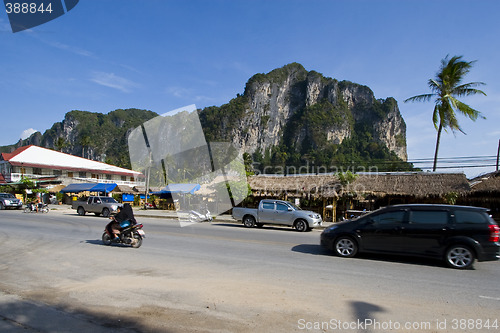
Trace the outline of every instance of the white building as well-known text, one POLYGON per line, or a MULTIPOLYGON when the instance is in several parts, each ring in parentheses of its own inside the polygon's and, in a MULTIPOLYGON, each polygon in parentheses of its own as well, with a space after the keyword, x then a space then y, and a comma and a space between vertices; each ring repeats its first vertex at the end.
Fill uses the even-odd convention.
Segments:
POLYGON ((139 172, 76 156, 33 145, 17 148, 13 153, 2 153, 0 156, 0 182, 9 183, 20 181, 23 176, 32 179, 49 180, 51 179, 64 185, 81 182, 87 183, 91 182, 100 183, 115 183, 119 185, 140 186, 145 186, 144 176, 139 172))

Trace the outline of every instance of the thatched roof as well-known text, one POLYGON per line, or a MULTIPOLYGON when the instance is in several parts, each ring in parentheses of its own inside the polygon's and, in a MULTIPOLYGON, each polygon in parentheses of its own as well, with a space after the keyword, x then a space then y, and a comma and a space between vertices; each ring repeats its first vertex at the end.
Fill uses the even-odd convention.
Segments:
POLYGON ((496 171, 491 173, 474 178, 471 182, 471 188, 473 193, 496 193, 500 192, 500 172, 496 171))
POLYGON ((379 196, 394 195, 421 197, 440 196, 453 192, 460 194, 470 191, 470 185, 464 173, 437 173, 419 172, 417 173, 396 173, 365 175, 360 175, 352 185, 356 191, 379 196))
POLYGON ((260 195, 264 196, 269 195, 278 195, 287 193, 289 195, 300 196, 304 196, 312 193, 316 193, 319 188, 322 188, 327 185, 338 181, 337 176, 331 175, 303 175, 297 176, 293 175, 289 176, 275 176, 261 175, 249 177, 248 182, 252 191, 256 195, 260 195))
POLYGON ((49 193, 57 193, 61 191, 62 189, 66 187, 66 185, 64 185, 60 184, 60 185, 55 186, 49 189, 48 190, 49 193))
POLYGON ((131 187, 127 185, 117 185, 117 187, 111 192, 118 193, 124 193, 129 194, 138 193, 138 191, 136 191, 131 187))
POLYGON ((352 183, 343 187, 337 176, 332 174, 326 175, 285 176, 254 176, 249 178, 249 183, 254 194, 259 195, 279 195, 286 194, 290 196, 295 196, 336 197, 343 193, 348 192, 360 195, 365 194, 375 195, 380 197, 390 195, 423 197, 434 196, 441 196, 451 192, 462 194, 470 191, 470 185, 464 173, 439 173, 409 172, 407 173, 386 173, 358 174, 356 180, 352 183))

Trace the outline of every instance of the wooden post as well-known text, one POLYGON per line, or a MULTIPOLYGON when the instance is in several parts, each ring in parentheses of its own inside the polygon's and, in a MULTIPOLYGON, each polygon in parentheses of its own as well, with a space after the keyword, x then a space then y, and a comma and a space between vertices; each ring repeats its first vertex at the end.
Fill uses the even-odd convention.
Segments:
POLYGON ((323 204, 322 215, 322 219, 325 220, 326 212, 326 206, 327 202, 326 198, 323 198, 323 204))

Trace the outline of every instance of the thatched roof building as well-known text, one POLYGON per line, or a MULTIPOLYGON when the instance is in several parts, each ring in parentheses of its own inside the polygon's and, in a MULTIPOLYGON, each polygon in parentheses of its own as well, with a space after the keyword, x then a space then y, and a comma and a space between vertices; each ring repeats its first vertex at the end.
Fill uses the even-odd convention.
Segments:
POLYGON ((407 172, 405 173, 372 173, 358 174, 356 179, 352 183, 343 186, 337 176, 333 174, 289 176, 272 176, 262 175, 250 177, 249 182, 252 191, 255 196, 269 196, 278 197, 282 196, 295 197, 337 198, 343 193, 347 192, 359 195, 372 195, 377 197, 394 196, 407 196, 420 198, 431 197, 439 197, 450 193, 465 194, 469 192, 471 188, 464 173, 439 173, 417 172, 407 172))
POLYGON ((411 196, 419 198, 423 198, 433 196, 442 196, 453 192, 459 194, 464 194, 470 191, 470 185, 464 173, 435 173, 419 172, 417 173, 392 173, 382 174, 360 175, 352 185, 355 191, 378 196, 411 196))
POLYGON ((474 178, 471 182, 471 190, 473 194, 478 194, 483 193, 485 194, 500 193, 500 171, 496 171, 491 173, 487 174, 474 178))
POLYGON ((253 176, 248 178, 248 182, 254 196, 264 196, 279 197, 283 196, 298 197, 304 197, 317 194, 318 190, 338 181, 337 177, 331 174, 327 174, 323 175, 288 175, 290 176, 263 175, 253 176))

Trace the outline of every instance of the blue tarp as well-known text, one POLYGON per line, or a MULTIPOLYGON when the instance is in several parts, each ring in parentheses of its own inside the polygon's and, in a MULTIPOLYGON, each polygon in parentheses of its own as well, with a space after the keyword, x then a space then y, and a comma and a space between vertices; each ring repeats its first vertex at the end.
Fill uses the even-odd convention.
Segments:
POLYGON ((112 191, 117 185, 118 184, 112 183, 79 183, 75 184, 71 184, 61 190, 60 192, 65 193, 76 193, 88 191, 91 192, 104 192, 108 193, 112 191))
POLYGON ((94 192, 104 192, 108 193, 115 189, 117 185, 116 183, 98 183, 89 191, 94 192))
POLYGON ((200 190, 200 187, 201 188, 199 184, 170 184, 158 192, 154 192, 151 194, 157 195, 177 193, 184 194, 194 194, 194 192, 200 190))

